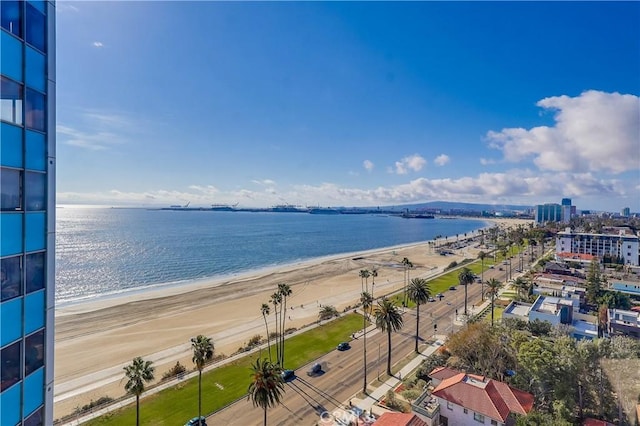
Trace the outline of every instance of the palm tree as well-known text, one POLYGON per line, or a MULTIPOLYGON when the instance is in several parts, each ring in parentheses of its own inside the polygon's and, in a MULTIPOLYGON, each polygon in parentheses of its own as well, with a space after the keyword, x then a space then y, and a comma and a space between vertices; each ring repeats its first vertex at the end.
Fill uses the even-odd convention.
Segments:
POLYGON ((376 269, 374 269, 370 271, 372 279, 372 287, 371 296, 373 299, 373 293, 375 286, 375 279, 378 275, 378 273, 376 269))
POLYGON ((281 369, 278 365, 273 363, 266 359, 258 359, 252 366, 252 372, 251 374, 252 380, 248 388, 248 395, 247 399, 251 399, 254 407, 260 406, 264 411, 264 418, 263 425, 266 426, 267 422, 267 409, 279 405, 284 391, 284 381, 281 375, 281 369))
POLYGON ((469 268, 465 267, 461 271, 458 276, 460 284, 464 286, 465 293, 464 306, 464 314, 466 317, 468 313, 467 308, 467 286, 473 282, 475 278, 474 274, 469 268))
POLYGON ((500 281, 492 277, 487 283, 487 294, 490 298, 491 302, 491 325, 493 328, 494 322, 494 305, 495 299, 498 295, 499 289, 501 285, 500 281))
POLYGON ((487 256, 487 254, 483 251, 478 252, 478 257, 481 261, 481 301, 485 300, 484 299, 484 281, 483 277, 484 269, 484 260, 487 256))
POLYGON ((282 298, 282 302, 283 306, 281 310, 281 328, 280 343, 281 347, 279 364, 284 368, 285 354, 285 322, 287 314, 286 311, 286 305, 287 297, 291 295, 292 291, 289 285, 281 283, 282 284, 278 284, 278 292, 282 298))
POLYGON ((407 304, 407 288, 409 280, 409 271, 413 266, 413 264, 408 258, 404 257, 401 263, 404 267, 405 274, 404 291, 403 302, 405 307, 407 304))
POLYGON ((364 292, 368 292, 368 279, 370 275, 370 271, 364 269, 359 271, 359 275, 361 279, 361 291, 364 292))
POLYGON ((213 358, 214 350, 214 345, 210 338, 203 335, 199 335, 191 339, 191 345, 193 352, 193 356, 192 360, 198 370, 199 374, 198 389, 199 389, 198 404, 198 417, 200 420, 201 412, 201 385, 202 371, 206 363, 213 358))
POLYGON ((373 302, 373 298, 368 292, 363 292, 361 295, 361 301, 363 309, 363 328, 364 332, 363 334, 364 368, 364 372, 363 393, 367 393, 367 354, 366 350, 367 322, 367 313, 370 309, 373 302))
POLYGON ((526 296, 529 285, 527 281, 521 277, 517 277, 513 282, 513 286, 516 288, 517 294, 518 296, 522 297, 526 296))
POLYGON ((382 332, 386 331, 388 336, 388 349, 387 374, 391 377, 391 332, 400 330, 403 325, 403 318, 401 312, 398 307, 393 301, 384 297, 378 301, 378 305, 375 309, 374 313, 376 325, 382 332))
POLYGON ((131 364, 124 367, 126 381, 125 386, 125 391, 130 394, 135 395, 136 399, 136 426, 140 425, 139 418, 139 399, 145 388, 145 384, 154 380, 154 367, 152 367, 152 361, 144 361, 140 356, 133 359, 131 364))
POLYGON ((430 289, 426 280, 422 278, 415 278, 411 280, 408 289, 408 295, 409 299, 416 303, 416 325, 415 348, 415 352, 419 353, 418 349, 419 329, 419 320, 420 304, 424 304, 427 303, 431 295, 430 289))
POLYGON ((278 364, 280 361, 280 349, 279 340, 280 334, 278 326, 278 306, 282 301, 282 296, 278 291, 271 295, 270 301, 274 307, 275 325, 276 331, 277 337, 276 335, 277 340, 276 349, 276 358, 278 364))
POLYGON ((261 309, 261 313, 262 313, 264 319, 267 337, 268 345, 269 361, 272 361, 271 351, 270 344, 270 339, 268 327, 267 317, 270 313, 270 306, 266 303, 262 303, 261 309))

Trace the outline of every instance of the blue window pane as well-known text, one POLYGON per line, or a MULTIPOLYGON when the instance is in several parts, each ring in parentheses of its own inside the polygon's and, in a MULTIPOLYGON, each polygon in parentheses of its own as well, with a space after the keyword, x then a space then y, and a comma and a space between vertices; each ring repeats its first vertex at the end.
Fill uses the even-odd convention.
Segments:
POLYGON ((0 304, 0 346, 3 346, 22 337, 22 326, 21 321, 16 321, 16 318, 22 318, 22 299, 18 298, 0 304))
POLYGON ((26 238, 25 239, 26 251, 36 251, 43 250, 45 246, 46 229, 45 224, 45 213, 27 213, 25 217, 26 238))
POLYGON ((46 209, 46 174, 34 172, 25 172, 25 188, 24 192, 25 196, 25 208, 29 211, 41 211, 46 209))
POLYGON ((12 123, 19 125, 23 125, 23 119, 22 110, 23 102, 22 85, 2 76, 0 79, 0 119, 12 123))
POLYGON ((26 416, 38 408, 43 404, 44 384, 44 370, 42 367, 41 369, 32 374, 24 379, 24 403, 23 414, 26 416))
POLYGON ((31 4, 26 4, 26 34, 25 41, 42 52, 46 52, 46 44, 45 15, 39 11, 31 4))
POLYGON ((21 15, 21 1, 1 0, 0 5, 1 27, 13 34, 19 37, 22 37, 21 15))
POLYGON ((26 274, 25 293, 28 294, 43 289, 45 280, 45 252, 40 252, 25 255, 25 268, 26 274))
POLYGON ((29 0, 28 3, 29 3, 35 7, 38 10, 43 13, 46 13, 46 3, 45 1, 35 0, 29 0))
POLYGON ((18 254, 22 252, 23 245, 22 242, 22 214, 10 213, 2 213, 0 216, 0 256, 6 256, 18 254))
POLYGON ((45 326, 45 291, 41 289, 41 291, 27 295, 24 300, 25 318, 24 332, 27 334, 45 326))
POLYGON ((30 47, 26 47, 26 85, 42 92, 46 92, 46 59, 43 54, 30 47))
POLYGON ((22 295, 22 260, 21 256, 14 256, 0 259, 1 297, 1 301, 5 301, 22 295))
POLYGON ((26 155, 25 168, 33 170, 37 170, 46 171, 46 140, 44 134, 31 131, 26 131, 26 155))
MULTIPOLYGON (((22 63, 22 44, 19 40, 3 31, 0 31, 1 35, 0 36, 0 59, 2 74, 20 82, 22 81, 22 73, 21 69, 22 63)), ((4 0, 0 3, 4 4, 4 0)))
POLYGON ((22 386, 20 385, 16 385, 4 392, 2 394, 0 398, 0 424, 5 425, 15 425, 19 423, 20 419, 20 413, 22 386))
POLYGON ((19 170, 4 168, 0 168, 0 211, 16 211, 21 209, 22 198, 21 195, 21 173, 19 170))
POLYGON ((25 114, 25 125, 29 128, 41 131, 46 131, 45 112, 45 96, 42 94, 33 90, 27 89, 26 93, 25 114))
POLYGON ((0 123, 0 163, 5 166, 21 168, 23 166, 22 141, 22 129, 18 127, 5 123, 0 123))

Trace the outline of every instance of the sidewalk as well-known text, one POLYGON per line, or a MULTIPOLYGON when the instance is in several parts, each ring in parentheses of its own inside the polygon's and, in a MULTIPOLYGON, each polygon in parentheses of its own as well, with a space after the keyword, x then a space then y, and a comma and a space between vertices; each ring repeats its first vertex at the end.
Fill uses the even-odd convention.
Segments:
POLYGON ((417 355, 398 372, 397 375, 389 378, 385 382, 372 392, 364 399, 354 404, 359 408, 365 411, 371 411, 372 406, 385 396, 388 390, 393 389, 401 382, 401 377, 407 377, 415 370, 416 370, 425 358, 430 355, 443 345, 447 337, 443 335, 438 335, 435 342, 430 345, 417 355))

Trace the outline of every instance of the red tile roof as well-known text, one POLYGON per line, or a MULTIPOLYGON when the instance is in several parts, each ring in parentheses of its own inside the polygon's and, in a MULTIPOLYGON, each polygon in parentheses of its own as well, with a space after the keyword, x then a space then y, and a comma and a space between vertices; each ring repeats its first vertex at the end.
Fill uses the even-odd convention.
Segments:
POLYGON ((373 423, 374 426, 427 426, 427 423, 420 419, 415 414, 409 413, 385 413, 380 416, 378 420, 373 423))
POLYGON ((583 421, 582 426, 613 426, 613 423, 610 423, 606 421, 590 418, 588 418, 583 421))
POLYGON ((454 376, 460 373, 459 371, 446 367, 442 366, 444 367, 438 367, 434 368, 428 376, 432 378, 433 379, 440 380, 444 380, 454 376))
POLYGON ((459 373, 444 380, 432 391, 433 395, 481 414, 504 423, 511 412, 524 415, 533 409, 534 395, 511 387, 505 383, 480 376, 463 373, 459 373))

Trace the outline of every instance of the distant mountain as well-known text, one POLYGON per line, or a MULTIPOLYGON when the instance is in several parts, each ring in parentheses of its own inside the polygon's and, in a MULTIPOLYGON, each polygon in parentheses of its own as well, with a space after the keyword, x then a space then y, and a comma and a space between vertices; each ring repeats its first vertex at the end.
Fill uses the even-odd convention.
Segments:
POLYGON ((511 211, 522 211, 532 209, 534 206, 526 205, 491 204, 482 204, 440 201, 434 201, 432 202, 413 204, 390 206, 380 207, 384 209, 401 210, 409 209, 413 211, 422 210, 438 210, 449 211, 453 210, 476 211, 488 211, 492 212, 511 211))

